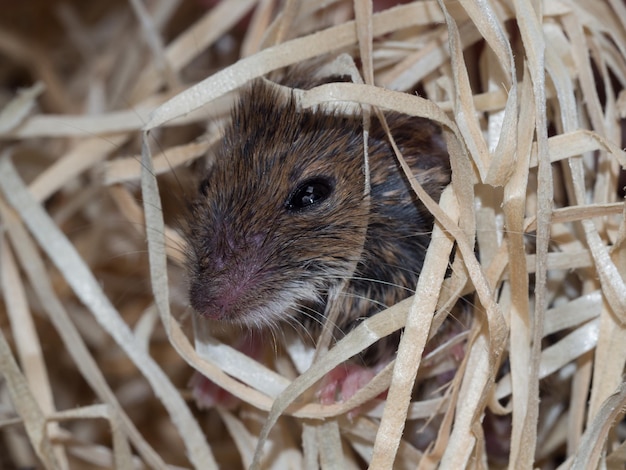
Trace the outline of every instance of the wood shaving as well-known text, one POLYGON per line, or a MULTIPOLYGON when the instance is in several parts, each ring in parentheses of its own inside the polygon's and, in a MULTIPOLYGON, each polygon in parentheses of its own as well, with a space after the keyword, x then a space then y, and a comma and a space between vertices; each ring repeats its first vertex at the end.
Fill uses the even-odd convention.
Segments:
POLYGON ((626 462, 625 381, 626 341, 626 8, 621 0, 368 1, 330 1, 226 0, 95 2, 33 0, 4 10, 0 23, 0 351, 0 468, 352 468, 623 468, 626 462), (340 57, 329 65, 353 78, 351 83, 331 83, 294 94, 298 106, 395 111, 431 119, 441 124, 453 167, 452 183, 437 204, 416 183, 413 188, 437 220, 416 294, 366 321, 327 350, 313 351, 296 342, 268 352, 260 362, 214 336, 190 309, 186 295, 184 243, 177 220, 183 203, 195 190, 194 174, 206 167, 240 86, 284 67, 340 57), (314 395, 318 382, 331 370, 385 336, 404 328, 398 356, 349 400, 322 406, 314 395), (241 402, 235 409, 199 409, 187 385, 196 370, 241 402), (451 337, 441 333, 461 305, 472 325, 451 337), (414 390, 438 383, 422 396, 414 390))

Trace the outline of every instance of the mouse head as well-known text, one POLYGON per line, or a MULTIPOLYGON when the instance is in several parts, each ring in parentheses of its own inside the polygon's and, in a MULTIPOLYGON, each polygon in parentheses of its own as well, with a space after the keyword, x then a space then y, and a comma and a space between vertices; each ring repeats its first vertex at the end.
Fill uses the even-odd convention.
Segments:
POLYGON ((363 144, 362 121, 360 117, 316 110, 299 110, 291 98, 286 98, 266 83, 256 82, 242 94, 216 153, 214 163, 200 184, 199 193, 191 206, 185 225, 188 245, 188 270, 190 281, 190 303, 198 314, 213 319, 255 327, 272 326, 283 320, 292 321, 302 315, 318 317, 323 313, 325 300, 329 291, 352 274, 362 254, 369 214, 369 199, 364 195, 363 144))

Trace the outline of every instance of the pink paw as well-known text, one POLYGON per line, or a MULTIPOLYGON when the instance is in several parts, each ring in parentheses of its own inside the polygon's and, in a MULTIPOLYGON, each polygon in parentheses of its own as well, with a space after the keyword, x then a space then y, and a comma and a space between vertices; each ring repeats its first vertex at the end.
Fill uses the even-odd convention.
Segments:
POLYGON ((231 410, 235 408, 240 402, 240 400, 198 372, 195 372, 189 382, 193 397, 199 409, 209 409, 217 406, 231 410))
POLYGON ((321 404, 328 405, 345 401, 352 397, 358 390, 364 386, 374 377, 376 373, 374 369, 354 364, 342 364, 334 369, 325 376, 318 392, 318 396, 321 404))
MULTIPOLYGON (((242 401, 217 385, 213 381, 196 371, 190 380, 188 385, 191 389, 193 398, 200 409, 209 409, 218 406, 231 410, 238 406, 242 401)), ((235 343, 233 347, 252 358, 258 360, 261 356, 262 351, 261 344, 256 336, 246 335, 239 338, 235 343)))

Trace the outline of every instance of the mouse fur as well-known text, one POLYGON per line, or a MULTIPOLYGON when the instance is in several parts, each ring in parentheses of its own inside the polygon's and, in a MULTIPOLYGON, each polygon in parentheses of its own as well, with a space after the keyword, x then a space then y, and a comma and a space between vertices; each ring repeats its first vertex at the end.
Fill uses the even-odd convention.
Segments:
MULTIPOLYGON (((293 97, 285 97, 266 82, 258 79, 242 91, 210 168, 202 176, 198 192, 185 217, 190 304, 199 315, 217 321, 276 334, 289 324, 304 336, 316 337, 321 331, 330 291, 347 279, 344 291, 337 297, 340 311, 334 334, 338 340, 362 320, 413 294, 431 236, 433 218, 411 189, 380 122, 372 115, 368 144, 371 192, 365 195, 363 117, 335 109, 299 109, 293 97)), ((386 111, 385 116, 394 139, 417 180, 436 201, 450 180, 449 157, 438 125, 426 119, 386 111)), ((394 353, 399 338, 391 336, 363 353, 364 363, 374 365, 394 353)), ((315 86, 302 79, 285 84, 307 89, 315 86)))

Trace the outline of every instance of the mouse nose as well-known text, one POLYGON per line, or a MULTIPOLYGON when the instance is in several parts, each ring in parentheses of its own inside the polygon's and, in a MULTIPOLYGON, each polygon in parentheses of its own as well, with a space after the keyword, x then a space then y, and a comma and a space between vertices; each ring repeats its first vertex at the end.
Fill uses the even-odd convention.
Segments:
POLYGON ((229 295, 225 295, 215 299, 212 303, 210 317, 217 319, 224 320, 228 319, 233 316, 231 314, 233 304, 236 304, 236 299, 229 295))
POLYGON ((231 302, 222 300, 214 301, 192 300, 191 305, 195 312, 201 316, 214 320, 227 321, 231 318, 230 312, 232 304, 231 302))
POLYGON ((201 316, 215 320, 229 321, 233 316, 233 309, 240 297, 235 292, 224 289, 213 289, 207 285, 197 282, 190 287, 189 296, 191 306, 201 316))
POLYGON ((227 321, 239 321, 241 316, 245 316, 248 309, 248 303, 252 300, 250 296, 254 296, 254 291, 257 284, 256 278, 257 268, 253 263, 232 265, 219 272, 204 272, 191 282, 189 290, 189 299, 192 307, 200 315, 214 320, 227 321))

